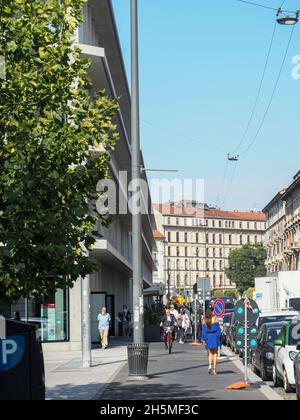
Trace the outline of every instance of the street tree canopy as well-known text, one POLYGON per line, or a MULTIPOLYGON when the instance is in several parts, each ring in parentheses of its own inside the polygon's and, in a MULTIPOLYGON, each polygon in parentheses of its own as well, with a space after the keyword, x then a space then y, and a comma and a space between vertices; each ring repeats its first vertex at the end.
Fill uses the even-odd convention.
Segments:
POLYGON ((232 251, 229 256, 228 267, 224 269, 227 276, 236 286, 240 294, 241 294, 247 289, 254 287, 254 281, 255 277, 261 277, 266 275, 266 269, 265 265, 266 255, 266 251, 262 244, 251 245, 245 245, 241 248, 233 250, 232 251))
MULTIPOLYGON (((116 101, 109 99, 103 91, 90 97, 91 86, 86 75, 90 64, 81 58, 79 48, 74 46, 75 34, 82 17, 82 8, 85 2, 81 0, 11 0, 2 2, 0 21, 0 55, 4 57, 6 74, 0 82, 0 297, 8 301, 16 301, 20 296, 31 298, 54 292, 58 288, 71 287, 76 279, 93 271, 96 265, 86 256, 86 249, 91 249, 95 239, 93 234, 96 218, 93 204, 97 198, 96 187, 98 181, 107 177, 110 154, 118 137, 114 120, 118 105, 116 101), (101 145, 103 152, 91 158, 91 150, 101 145)), ((108 223, 107 217, 96 215, 102 224, 108 223)))

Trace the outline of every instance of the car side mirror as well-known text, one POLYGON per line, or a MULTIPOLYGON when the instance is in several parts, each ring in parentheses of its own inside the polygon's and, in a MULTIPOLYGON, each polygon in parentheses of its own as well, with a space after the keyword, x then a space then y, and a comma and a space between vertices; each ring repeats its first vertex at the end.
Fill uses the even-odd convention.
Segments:
POLYGON ((300 344, 298 344, 297 347, 297 351, 300 351, 300 344))
POLYGON ((283 346, 283 341, 280 339, 278 339, 274 341, 274 345, 277 346, 281 346, 279 347, 283 346))

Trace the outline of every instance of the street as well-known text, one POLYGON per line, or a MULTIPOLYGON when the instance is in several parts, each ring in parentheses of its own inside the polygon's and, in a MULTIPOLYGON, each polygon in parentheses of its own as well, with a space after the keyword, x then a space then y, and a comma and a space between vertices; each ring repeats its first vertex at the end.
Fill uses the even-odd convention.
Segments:
POLYGON ((231 384, 243 380, 243 375, 227 356, 221 358, 218 365, 218 376, 212 376, 208 375, 208 366, 206 352, 198 347, 193 347, 189 344, 181 345, 176 343, 174 347, 174 352, 170 355, 165 351, 162 343, 156 343, 150 345, 149 368, 148 366, 149 380, 144 382, 128 382, 128 366, 126 365, 112 381, 101 396, 101 400, 181 400, 185 399, 192 400, 264 400, 268 399, 260 390, 259 384, 253 386, 247 390, 233 391, 224 389, 231 384))

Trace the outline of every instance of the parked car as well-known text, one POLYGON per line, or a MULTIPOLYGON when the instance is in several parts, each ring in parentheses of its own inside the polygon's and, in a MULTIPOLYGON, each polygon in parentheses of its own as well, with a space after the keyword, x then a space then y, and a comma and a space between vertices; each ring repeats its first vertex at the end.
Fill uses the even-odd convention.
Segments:
POLYGON ((223 324, 222 322, 223 330, 223 343, 226 345, 228 345, 229 336, 229 332, 230 328, 232 315, 234 313, 230 312, 232 313, 225 314, 223 317, 223 324))
POLYGON ((281 329, 284 324, 282 321, 278 323, 271 323, 263 324, 260 329, 258 333, 257 342, 257 348, 251 352, 250 358, 252 368, 254 372, 259 374, 263 381, 266 381, 272 379, 274 359, 274 342, 280 337, 281 329))
POLYGON ((297 399, 300 400, 300 345, 298 344, 297 348, 298 354, 295 359, 294 364, 294 369, 295 381, 296 387, 297 399))
POLYGON ((299 316, 299 312, 295 311, 279 311, 275 312, 269 312, 260 314, 258 321, 258 328, 260 329, 261 326, 266 323, 279 322, 287 321, 288 322, 293 320, 294 318, 299 316))
POLYGON ((281 329, 280 338, 275 341, 274 355, 273 378, 274 387, 279 387, 283 381, 284 388, 287 393, 293 392, 295 390, 296 386, 294 370, 294 362, 298 354, 297 348, 300 343, 300 340, 295 332, 299 331, 299 319, 297 318, 292 321, 284 324, 281 329))
POLYGON ((236 338, 236 331, 237 325, 236 316, 235 312, 234 312, 231 317, 231 320, 230 325, 228 331, 228 340, 227 338, 228 345, 234 353, 235 352, 236 352, 235 342, 236 338))

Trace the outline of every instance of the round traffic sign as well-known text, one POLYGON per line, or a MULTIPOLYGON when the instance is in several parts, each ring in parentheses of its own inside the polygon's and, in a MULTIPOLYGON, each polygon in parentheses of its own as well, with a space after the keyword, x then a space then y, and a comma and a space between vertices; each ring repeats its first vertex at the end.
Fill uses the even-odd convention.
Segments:
POLYGON ((225 303, 220 299, 219 299, 214 302, 214 312, 217 317, 222 317, 224 315, 225 311, 225 303))

